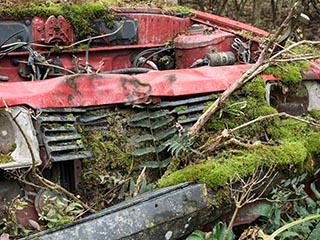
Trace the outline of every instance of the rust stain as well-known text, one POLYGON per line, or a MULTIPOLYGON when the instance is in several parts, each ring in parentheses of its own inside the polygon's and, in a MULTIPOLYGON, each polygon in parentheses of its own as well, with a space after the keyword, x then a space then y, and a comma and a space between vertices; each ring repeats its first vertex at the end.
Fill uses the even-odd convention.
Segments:
POLYGON ((177 79, 176 74, 171 74, 167 75, 167 78, 171 84, 172 83, 175 82, 177 79))
POLYGON ((73 100, 73 98, 74 98, 72 94, 69 94, 67 98, 68 103, 71 104, 73 100))
POLYGON ((127 77, 121 77, 120 80, 124 95, 125 95, 129 102, 132 102, 143 99, 144 102, 148 102, 148 99, 152 88, 150 84, 142 82, 138 79, 134 77, 130 77, 126 78, 127 77))
POLYGON ((66 79, 66 84, 76 92, 78 92, 78 84, 76 80, 78 76, 71 76, 67 78, 66 79))

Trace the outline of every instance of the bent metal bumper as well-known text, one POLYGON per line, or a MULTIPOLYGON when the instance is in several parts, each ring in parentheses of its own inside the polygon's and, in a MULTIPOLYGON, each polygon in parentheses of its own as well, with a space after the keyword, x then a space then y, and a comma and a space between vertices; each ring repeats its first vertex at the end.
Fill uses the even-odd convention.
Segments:
POLYGON ((213 212, 212 205, 210 208, 210 200, 212 200, 214 194, 207 191, 205 184, 192 184, 185 183, 165 188, 143 194, 97 213, 76 221, 70 224, 35 234, 24 238, 25 240, 30 239, 52 240, 67 239, 142 239, 177 239, 187 235, 194 230, 203 225, 219 217, 218 212, 213 212))

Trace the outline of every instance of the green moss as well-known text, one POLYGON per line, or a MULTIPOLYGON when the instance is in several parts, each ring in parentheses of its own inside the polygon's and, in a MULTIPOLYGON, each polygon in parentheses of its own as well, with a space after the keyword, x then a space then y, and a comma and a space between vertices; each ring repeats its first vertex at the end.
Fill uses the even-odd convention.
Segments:
POLYGON ((182 115, 178 117, 178 120, 183 120, 187 119, 187 116, 186 115, 182 115))
POLYGON ((282 82, 286 85, 294 85, 301 81, 301 70, 300 66, 295 65, 286 63, 283 67, 284 68, 282 72, 281 79, 282 82))
POLYGON ((95 19, 103 19, 108 22, 112 21, 113 17, 112 9, 110 10, 109 6, 117 2, 115 1, 105 1, 101 3, 96 2, 74 3, 55 3, 44 1, 28 1, 25 5, 18 8, 16 6, 0 8, 0 17, 7 17, 19 19, 27 17, 32 17, 36 16, 46 18, 52 15, 57 16, 62 15, 68 21, 72 24, 74 28, 78 38, 84 38, 89 36, 94 33, 94 30, 92 22, 95 19))
MULTIPOLYGON (((251 176, 256 168, 268 168, 274 165, 278 170, 285 171, 293 171, 297 173, 308 172, 314 172, 316 167, 319 166, 320 140, 320 130, 305 123, 292 118, 282 119, 278 117, 274 117, 250 125, 237 131, 235 134, 239 139, 256 142, 260 140, 264 142, 269 141, 267 145, 262 144, 256 145, 246 148, 240 145, 232 144, 220 147, 219 151, 207 153, 204 157, 212 160, 199 164, 187 166, 164 177, 159 180, 158 184, 162 187, 186 181, 205 183, 210 187, 216 189, 226 186, 229 179, 234 177, 236 174, 242 177, 251 176)), ((198 138, 206 142, 209 137, 226 128, 233 128, 262 116, 278 113, 275 109, 267 105, 265 98, 266 93, 265 86, 265 81, 261 78, 255 78, 252 82, 248 83, 243 87, 244 97, 238 94, 233 94, 222 108, 221 112, 216 112, 211 118, 206 125, 206 130, 202 136, 206 135, 206 137, 198 138), (239 107, 236 103, 246 100, 246 104, 239 107), (243 114, 236 115, 231 113, 237 112, 241 110, 243 114)), ((314 118, 318 118, 320 115, 317 111, 312 111, 314 118)), ((293 78, 298 77, 293 72, 293 78)), ((294 80, 290 83, 294 84, 294 80)))
POLYGON ((242 177, 251 176, 256 168, 265 166, 267 167, 276 166, 281 169, 285 168, 285 167, 297 165, 303 163, 307 158, 307 150, 304 146, 304 142, 295 142, 293 143, 289 142, 282 145, 269 147, 261 146, 251 150, 245 150, 240 154, 236 154, 232 155, 228 158, 219 158, 200 164, 188 166, 180 170, 173 173, 167 177, 160 179, 158 183, 160 187, 168 186, 187 181, 205 183, 210 187, 215 189, 219 187, 227 185, 229 179, 235 177, 235 173, 242 177))
POLYGON ((11 155, 1 154, 0 152, 0 164, 9 163, 9 162, 13 162, 14 160, 11 155))
POLYGON ((320 133, 318 132, 312 132, 310 135, 305 138, 306 142, 306 148, 309 154, 312 155, 319 156, 320 152, 320 147, 319 149, 320 143, 320 133))
POLYGON ((298 61, 290 63, 287 62, 282 64, 278 64, 274 66, 268 68, 263 72, 266 74, 271 74, 277 77, 281 78, 281 82, 285 85, 291 87, 289 86, 294 86, 301 81, 302 77, 302 73, 308 70, 309 66, 307 62, 305 61, 298 61))
POLYGON ((306 137, 306 134, 310 131, 307 124, 290 118, 291 119, 284 119, 280 121, 278 118, 276 122, 275 120, 275 125, 268 128, 268 133, 275 139, 281 139, 281 140, 285 139, 288 141, 295 141, 300 139, 298 138, 302 138, 306 137))
MULTIPOLYGON (((172 12, 173 13, 184 13, 188 15, 191 15, 194 10, 188 7, 175 4, 170 2, 171 1, 153 0, 154 1, 146 0, 142 0, 138 1, 130 1, 130 3, 123 3, 123 4, 118 3, 119 6, 132 7, 146 7, 144 6, 160 8, 164 10, 164 12, 168 13, 172 12)), ((122 3, 122 1, 118 1, 120 2, 122 3)))
POLYGON ((320 111, 318 110, 313 109, 309 111, 309 115, 316 120, 320 120, 320 111))
MULTIPOLYGON (((249 121, 261 116, 272 114, 277 112, 275 109, 267 105, 265 98, 266 94, 266 83, 264 79, 257 77, 251 82, 247 84, 243 87, 244 97, 243 94, 233 94, 228 100, 224 106, 217 112, 214 115, 208 122, 206 126, 206 131, 211 132, 217 132, 222 130, 226 128, 231 129, 236 127, 249 121)), ((237 135, 239 135, 248 138, 256 137, 257 138, 263 138, 265 133, 269 127, 274 126, 278 118, 274 118, 265 121, 250 125, 250 127, 242 129, 237 131, 237 135)))
POLYGON ((18 19, 37 16, 42 18, 46 18, 52 15, 57 16, 62 15, 66 20, 70 22, 76 31, 75 32, 78 38, 86 38, 96 33, 93 27, 92 21, 96 19, 102 19, 106 21, 108 26, 112 27, 113 13, 112 6, 125 6, 129 7, 142 6, 147 6, 160 7, 166 11, 191 13, 190 9, 181 6, 168 4, 157 4, 156 2, 151 4, 146 4, 146 2, 140 3, 136 3, 124 4, 120 1, 114 0, 102 0, 98 2, 77 2, 55 3, 43 0, 34 0, 26 2, 25 4, 13 2, 7 2, 0 7, 0 17, 8 17, 18 19))
POLYGON ((175 108, 174 107, 173 112, 175 112, 175 113, 186 110, 188 107, 189 106, 180 106, 175 108))

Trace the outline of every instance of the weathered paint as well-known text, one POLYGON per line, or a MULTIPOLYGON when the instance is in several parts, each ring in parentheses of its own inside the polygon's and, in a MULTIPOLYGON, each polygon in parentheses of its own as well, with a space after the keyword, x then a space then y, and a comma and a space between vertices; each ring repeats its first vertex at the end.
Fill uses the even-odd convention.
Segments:
MULTIPOLYGON (((66 107, 89 106, 122 103, 144 102, 146 97, 173 96, 209 93, 223 91, 240 77, 244 71, 248 70, 252 65, 247 65, 212 67, 205 67, 193 69, 172 70, 146 73, 132 76, 117 74, 100 74, 80 75, 59 77, 46 81, 21 82, 7 83, 0 83, 0 96, 8 106, 21 105, 26 105, 32 108, 47 107, 66 107), (14 94, 11 93, 14 89, 14 94)), ((5 107, 4 102, 0 100, 0 107, 5 107)))

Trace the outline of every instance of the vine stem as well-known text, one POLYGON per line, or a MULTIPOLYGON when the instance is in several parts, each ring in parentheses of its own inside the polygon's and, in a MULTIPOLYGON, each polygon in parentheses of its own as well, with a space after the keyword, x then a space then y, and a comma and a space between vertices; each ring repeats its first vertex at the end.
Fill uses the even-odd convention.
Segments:
POLYGON ((315 214, 317 215, 310 215, 306 217, 292 222, 285 225, 278 229, 265 239, 268 240, 274 240, 275 237, 282 232, 294 226, 304 222, 307 221, 318 218, 320 218, 320 214, 315 214))
POLYGON ((233 225, 233 223, 235 220, 239 210, 242 206, 238 203, 236 203, 236 207, 232 215, 232 217, 229 224, 228 225, 227 230, 226 228, 226 233, 224 235, 223 240, 226 240, 233 225))

